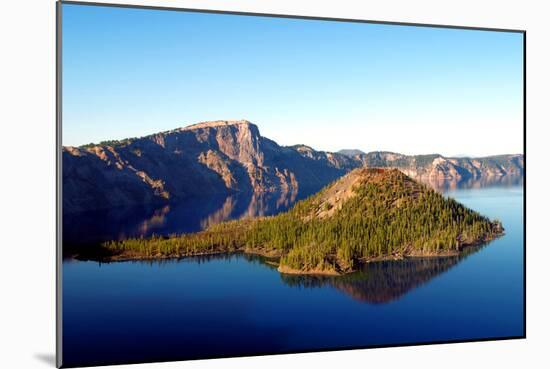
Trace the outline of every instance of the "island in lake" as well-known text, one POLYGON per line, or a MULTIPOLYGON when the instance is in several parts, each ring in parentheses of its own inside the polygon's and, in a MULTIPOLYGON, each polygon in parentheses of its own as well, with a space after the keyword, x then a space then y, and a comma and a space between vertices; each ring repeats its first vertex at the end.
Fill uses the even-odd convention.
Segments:
MULTIPOLYGON (((504 155, 479 158, 448 158, 437 154, 409 156, 390 152, 347 150, 336 152, 318 151, 306 145, 280 146, 274 141, 261 135, 258 126, 246 120, 204 122, 139 138, 132 138, 63 148, 63 208, 66 219, 80 214, 122 207, 150 205, 166 209, 192 196, 229 196, 236 193, 277 194, 283 203, 291 202, 292 206, 271 216, 259 215, 225 222, 225 216, 211 216, 201 230, 167 235, 125 236, 103 239, 90 245, 72 247, 72 240, 65 239, 64 253, 74 256, 107 260, 160 259, 238 252, 268 256, 282 273, 340 275, 357 270, 361 264, 372 261, 417 256, 457 255, 466 246, 488 242, 503 233, 502 225, 483 216, 434 190, 441 181, 457 186, 471 180, 491 182, 522 178, 524 170, 524 155, 504 155), (310 195, 306 199, 298 193, 310 195)), ((86 236, 77 231, 77 238, 86 236)))
POLYGON ((479 244, 494 239, 503 233, 503 228, 499 221, 492 221, 476 212, 412 179, 397 169, 371 168, 359 168, 353 170, 308 198, 298 202, 288 211, 274 216, 232 221, 214 225, 201 232, 163 237, 137 238, 106 242, 101 246, 110 252, 107 260, 174 258, 241 251, 246 253, 259 254, 277 258, 279 271, 286 274, 321 274, 338 275, 355 271, 362 263, 378 260, 411 256, 446 256, 460 253, 464 247, 479 244))

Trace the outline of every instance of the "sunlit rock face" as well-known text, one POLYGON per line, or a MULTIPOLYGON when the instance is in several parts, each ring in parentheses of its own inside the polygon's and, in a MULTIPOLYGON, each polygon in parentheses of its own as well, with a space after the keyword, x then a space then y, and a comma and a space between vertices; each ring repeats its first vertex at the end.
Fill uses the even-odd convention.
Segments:
POLYGON ((502 155, 479 158, 471 158, 467 157, 455 158, 449 158, 438 154, 422 155, 416 155, 412 156, 389 152, 372 152, 355 154, 351 158, 361 161, 364 166, 373 167, 389 167, 399 169, 406 174, 411 177, 429 182, 445 181, 458 181, 470 179, 477 179, 487 177, 520 176, 524 175, 524 158, 522 154, 510 155, 502 155))
POLYGON ((205 122, 140 138, 130 139, 80 147, 63 147, 63 208, 65 212, 71 212, 130 205, 176 201, 187 196, 210 194, 228 194, 236 192, 271 192, 296 193, 300 188, 317 190, 360 164, 341 154, 318 152, 312 149, 310 157, 293 148, 280 146, 275 142, 260 135, 258 127, 247 120, 205 122))

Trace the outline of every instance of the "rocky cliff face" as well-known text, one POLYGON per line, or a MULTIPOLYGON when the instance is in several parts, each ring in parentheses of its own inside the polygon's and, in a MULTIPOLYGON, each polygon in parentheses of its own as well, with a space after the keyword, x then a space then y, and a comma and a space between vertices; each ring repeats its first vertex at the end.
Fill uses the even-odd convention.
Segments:
POLYGON ((318 189, 344 174, 358 164, 349 158, 329 153, 320 153, 313 150, 305 154, 294 148, 282 147, 273 141, 261 136, 256 125, 244 120, 205 122, 141 138, 80 147, 63 147, 63 204, 65 212, 70 212, 146 203, 160 203, 196 194, 243 192, 297 192, 299 188, 318 189))
POLYGON ((477 179, 487 177, 520 176, 524 175, 524 159, 523 155, 503 155, 478 158, 448 158, 438 154, 409 156, 390 152, 369 152, 371 153, 354 155, 353 159, 360 161, 364 166, 375 167, 390 167, 399 169, 407 175, 420 180, 450 180, 457 181, 469 179, 477 179))
POLYGON ((181 128, 144 137, 84 146, 63 148, 63 208, 65 213, 113 207, 152 203, 164 203, 191 195, 242 192, 281 192, 296 193, 300 189, 315 191, 353 169, 361 166, 378 167, 396 167, 414 178, 445 179, 460 179, 523 174, 523 155, 513 155, 478 159, 446 158, 439 155, 412 156, 383 152, 364 153, 350 150, 344 154, 318 151, 304 145, 284 147, 269 139, 261 136, 257 126, 245 120, 204 122, 181 128))

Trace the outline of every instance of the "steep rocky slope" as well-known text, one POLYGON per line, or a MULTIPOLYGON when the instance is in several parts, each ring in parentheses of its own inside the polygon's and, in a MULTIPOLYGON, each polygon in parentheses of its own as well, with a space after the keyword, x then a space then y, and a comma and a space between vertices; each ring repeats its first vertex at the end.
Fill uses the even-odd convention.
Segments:
POLYGON ((103 144, 63 148, 63 207, 65 212, 70 212, 144 203, 164 202, 195 194, 226 193, 237 191, 264 192, 296 192, 299 188, 318 189, 344 174, 358 164, 352 160, 337 154, 303 151, 297 148, 282 147, 273 141, 261 136, 256 125, 244 121, 225 121, 205 122, 140 138, 112 141, 103 144))

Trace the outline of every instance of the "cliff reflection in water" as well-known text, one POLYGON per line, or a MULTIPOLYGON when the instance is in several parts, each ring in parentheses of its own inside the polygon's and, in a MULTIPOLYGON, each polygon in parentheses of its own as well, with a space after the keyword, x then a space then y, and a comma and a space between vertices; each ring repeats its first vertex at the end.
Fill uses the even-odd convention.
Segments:
POLYGON ((521 186, 523 183, 523 176, 516 176, 511 175, 507 176, 490 176, 477 178, 455 179, 451 180, 447 179, 433 178, 416 178, 421 182, 431 187, 439 192, 444 192, 459 189, 476 189, 490 187, 504 187, 521 186))
POLYGON ((341 291, 358 301, 374 304, 382 304, 397 300, 412 290, 424 284, 453 267, 470 255, 480 250, 483 246, 466 248, 461 254, 455 256, 435 257, 413 257, 400 260, 382 261, 366 263, 360 271, 350 274, 336 277, 332 276, 298 275, 281 274, 282 281, 289 286, 305 288, 317 288, 329 286, 341 291))
POLYGON ((71 248, 94 245, 104 241, 113 240, 119 240, 136 237, 147 237, 153 235, 166 235, 196 232, 218 223, 230 220, 273 215, 288 210, 295 202, 308 196, 313 191, 301 191, 300 194, 294 191, 274 193, 241 193, 225 196, 191 197, 179 202, 158 207, 148 206, 121 207, 117 208, 79 213, 73 213, 63 217, 63 235, 64 247, 71 248))
POLYGON ((228 196, 221 207, 201 221, 201 228, 204 229, 212 225, 220 223, 229 220, 251 218, 272 215, 288 210, 297 200, 298 193, 295 191, 290 192, 270 193, 254 193, 246 195, 242 194, 228 196))

